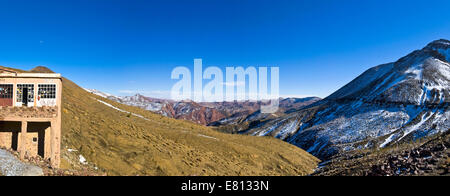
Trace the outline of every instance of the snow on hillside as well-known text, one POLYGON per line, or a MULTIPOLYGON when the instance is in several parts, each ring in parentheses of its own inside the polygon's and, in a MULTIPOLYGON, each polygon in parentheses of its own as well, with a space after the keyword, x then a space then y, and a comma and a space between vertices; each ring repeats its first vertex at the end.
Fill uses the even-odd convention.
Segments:
POLYGON ((99 90, 94 89, 90 89, 82 88, 85 90, 90 93, 97 95, 104 98, 113 97, 118 97, 111 94, 99 91, 99 90))
POLYGON ((450 75, 449 54, 450 42, 446 40, 438 40, 429 44, 421 50, 417 50, 393 63, 388 63, 371 68, 343 87, 325 99, 314 104, 314 108, 306 108, 287 116, 272 120, 262 126, 247 131, 247 133, 257 135, 267 135, 271 132, 275 137, 283 139, 308 151, 321 158, 325 159, 337 153, 357 149, 375 147, 384 147, 399 142, 406 142, 450 130, 450 112, 448 108, 450 104, 450 75))

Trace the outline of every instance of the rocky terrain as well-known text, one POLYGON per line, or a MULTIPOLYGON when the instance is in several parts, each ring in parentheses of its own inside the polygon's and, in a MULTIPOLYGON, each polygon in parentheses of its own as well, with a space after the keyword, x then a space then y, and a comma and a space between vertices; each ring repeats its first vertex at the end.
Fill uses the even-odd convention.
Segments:
POLYGON ((392 154, 388 156, 386 160, 377 165, 373 165, 371 171, 366 174, 371 175, 380 175, 384 176, 389 175, 450 175, 449 171, 450 167, 450 138, 448 130, 443 136, 433 139, 418 147, 411 150, 404 150, 397 154, 392 154))
MULTIPOLYGON (((241 135, 220 133, 208 127, 187 121, 174 119, 137 107, 122 104, 86 91, 68 79, 63 77, 62 112, 61 170, 50 170, 47 175, 72 175, 88 175, 92 174, 107 175, 181 175, 186 176, 199 175, 203 176, 214 175, 307 175, 313 172, 317 165, 319 160, 303 150, 292 145, 273 138, 263 138, 241 135)), ((31 70, 33 72, 52 72, 48 68, 41 67, 31 70)))
POLYGON ((382 148, 401 143, 406 143, 447 131, 450 127, 450 112, 448 108, 450 101, 450 42, 446 40, 435 40, 422 49, 413 52, 395 62, 377 66, 370 69, 328 97, 311 105, 282 117, 274 119, 244 131, 243 133, 260 136, 270 135, 284 140, 302 148, 323 160, 328 160, 334 155, 361 149, 373 149, 382 148))
MULTIPOLYGON (((159 99, 147 97, 139 94, 137 94, 133 96, 127 96, 121 97, 109 95, 111 96, 105 96, 105 97, 123 104, 134 106, 160 114, 164 116, 177 119, 188 120, 199 124, 206 125, 212 122, 216 121, 225 117, 224 113, 212 107, 208 107, 191 101, 181 101, 177 102, 169 100, 163 99, 159 99)), ((99 95, 103 95, 99 91, 91 90, 91 92, 95 92, 99 95)))
POLYGON ((418 141, 413 143, 397 145, 374 151, 366 150, 353 151, 345 154, 335 156, 329 161, 322 163, 313 175, 323 175, 327 176, 331 175, 374 176, 403 176, 418 175, 422 176, 431 175, 444 175, 449 176, 450 162, 450 134, 447 130, 447 132, 436 135, 422 141, 418 141))
POLYGON ((99 176, 107 174, 96 171, 96 169, 85 165, 81 168, 75 169, 62 169, 52 168, 50 162, 40 157, 25 157, 22 161, 19 157, 19 153, 10 149, 0 149, 0 176, 4 175, 7 176, 99 176))
MULTIPOLYGON (((278 119, 286 116, 290 113, 294 112, 300 109, 308 106, 322 99, 315 97, 308 97, 306 98, 281 98, 279 104, 279 110, 275 113, 262 113, 259 109, 253 112, 242 112, 209 124, 219 131, 229 133, 238 133, 245 134, 250 130, 255 128, 262 127, 267 123, 269 123, 274 119, 278 119)), ((282 134, 278 134, 274 131, 267 135, 275 134, 277 135, 272 136, 279 136, 283 137, 282 134)), ((265 136, 264 134, 258 136, 265 136)))
POLYGON ((44 174, 41 168, 34 165, 25 163, 19 160, 18 158, 8 151, 3 149, 0 149, 0 175, 7 176, 40 176, 44 175, 44 174))
MULTIPOLYGON (((259 112, 260 107, 265 103, 260 102, 246 101, 224 102, 199 102, 199 103, 188 100, 182 101, 174 101, 166 99, 162 99, 147 97, 143 95, 139 94, 132 96, 116 96, 93 89, 84 89, 91 93, 126 105, 134 106, 160 114, 167 117, 178 119, 187 120, 198 124, 214 126, 228 125, 232 123, 236 124, 245 118, 251 115, 256 116, 259 112)), ((310 97, 308 98, 280 98, 280 108, 278 112, 279 114, 290 111, 295 111, 295 110, 320 100, 320 98, 314 97, 310 97)), ((259 116, 259 118, 267 118, 267 116, 259 116)))
MULTIPOLYGON (((260 114, 258 102, 195 103, 190 101, 178 102, 150 98, 140 95, 128 97, 118 97, 96 91, 82 89, 68 79, 63 78, 63 111, 62 166, 65 171, 91 171, 96 174, 115 175, 308 175, 315 171, 312 175, 448 175, 449 164, 450 94, 450 40, 436 40, 419 50, 413 52, 395 62, 384 64, 371 68, 325 99, 312 98, 298 99, 280 99, 280 110, 273 114, 260 114), (319 161, 316 156, 323 162, 316 168, 319 161), (241 134, 226 134, 222 132, 241 134)), ((63 170, 46 173, 54 175, 65 174, 63 170)), ((32 71, 37 72, 50 71, 42 67, 32 71)))
POLYGON ((0 110, 5 112, 0 112, 0 118, 7 118, 6 114, 12 116, 31 117, 36 118, 40 117, 41 118, 50 118, 57 114, 57 107, 50 107, 46 106, 42 107, 31 107, 23 109, 18 109, 17 107, 7 106, 0 106, 0 110))

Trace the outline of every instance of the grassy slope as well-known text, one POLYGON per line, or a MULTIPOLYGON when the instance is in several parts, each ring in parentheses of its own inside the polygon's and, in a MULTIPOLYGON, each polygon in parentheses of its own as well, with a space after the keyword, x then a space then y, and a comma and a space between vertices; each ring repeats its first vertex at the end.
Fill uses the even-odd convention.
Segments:
POLYGON ((217 132, 209 128, 186 121, 171 119, 134 107, 124 105, 90 94, 69 80, 63 79, 63 86, 62 163, 62 167, 75 168, 79 166, 78 155, 82 154, 91 163, 109 175, 305 175, 311 173, 316 166, 319 160, 301 149, 271 137, 256 137, 241 135, 234 135, 217 132), (97 99, 107 102, 126 111, 144 116, 147 120, 115 110, 97 101, 97 99), (79 152, 68 152, 68 149, 75 149, 79 152))

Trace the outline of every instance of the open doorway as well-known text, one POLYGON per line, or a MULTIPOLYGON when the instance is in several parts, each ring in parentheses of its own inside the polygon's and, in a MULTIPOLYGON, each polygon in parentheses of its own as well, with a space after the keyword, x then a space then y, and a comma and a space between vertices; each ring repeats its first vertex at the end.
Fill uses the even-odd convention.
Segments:
POLYGON ((19 138, 19 134, 21 129, 21 122, 0 121, 0 147, 11 149, 17 151, 18 149, 19 138))
POLYGON ((34 84, 18 84, 17 87, 17 95, 16 106, 21 106, 30 107, 34 106, 34 84))
POLYGON ((50 140, 51 122, 27 122, 27 133, 23 139, 21 130, 22 126, 21 122, 4 121, 0 121, 0 147, 11 149, 17 151, 20 149, 24 149, 27 156, 31 157, 40 156, 43 158, 49 158, 51 145, 50 144, 50 140))
POLYGON ((37 155, 42 157, 43 158, 49 157, 50 147, 50 129, 51 125, 50 122, 29 122, 27 128, 27 149, 31 154, 33 156, 37 155))
POLYGON ((28 88, 23 88, 22 99, 22 106, 28 106, 28 88))

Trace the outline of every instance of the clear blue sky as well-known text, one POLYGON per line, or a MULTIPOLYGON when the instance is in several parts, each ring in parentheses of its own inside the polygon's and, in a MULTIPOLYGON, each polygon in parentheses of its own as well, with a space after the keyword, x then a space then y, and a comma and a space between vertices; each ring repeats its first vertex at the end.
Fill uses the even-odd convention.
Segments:
POLYGON ((44 65, 87 88, 93 88, 119 95, 137 92, 152 96, 163 96, 176 81, 170 79, 171 70, 177 66, 193 67, 193 58, 203 58, 204 66, 280 66, 280 90, 282 95, 314 95, 325 97, 357 76, 370 67, 383 63, 394 61, 415 49, 420 49, 430 41, 441 38, 450 39, 450 1, 414 1, 351 0, 317 1, 213 0, 161 0, 157 1, 113 0, 66 0, 62 1, 20 0, 0 0, 0 65, 26 69, 30 69, 38 65, 44 65))

